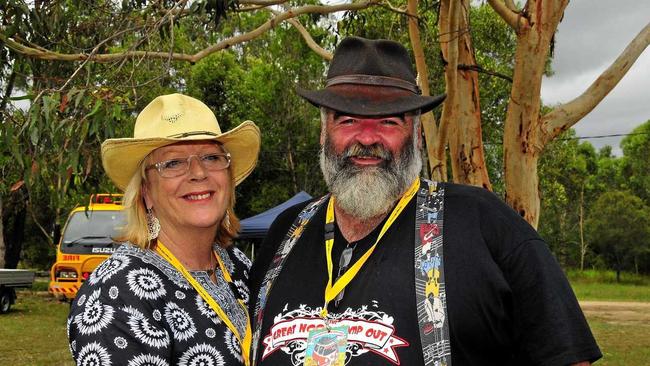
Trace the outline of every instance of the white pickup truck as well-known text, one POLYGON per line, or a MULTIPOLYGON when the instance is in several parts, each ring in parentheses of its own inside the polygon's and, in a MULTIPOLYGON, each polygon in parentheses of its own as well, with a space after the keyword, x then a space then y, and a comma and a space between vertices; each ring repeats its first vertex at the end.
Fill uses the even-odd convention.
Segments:
POLYGON ((17 269, 0 269, 0 313, 6 313, 15 302, 16 296, 15 288, 31 288, 33 284, 35 275, 33 271, 17 269))

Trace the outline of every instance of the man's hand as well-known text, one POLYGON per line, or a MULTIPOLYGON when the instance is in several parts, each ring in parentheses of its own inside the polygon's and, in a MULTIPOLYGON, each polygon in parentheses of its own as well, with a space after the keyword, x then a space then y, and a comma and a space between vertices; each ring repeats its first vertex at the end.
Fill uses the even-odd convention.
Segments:
POLYGON ((569 366, 590 366, 591 364, 591 363, 587 361, 583 361, 583 362, 576 363, 569 366))

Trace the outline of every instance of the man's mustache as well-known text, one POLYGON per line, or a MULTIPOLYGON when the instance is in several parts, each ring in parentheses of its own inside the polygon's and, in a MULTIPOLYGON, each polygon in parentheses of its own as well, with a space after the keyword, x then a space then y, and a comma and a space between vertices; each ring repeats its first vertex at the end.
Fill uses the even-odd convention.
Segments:
POLYGON ((381 144, 365 145, 359 143, 355 143, 343 151, 341 158, 346 160, 352 157, 377 158, 387 161, 391 161, 393 158, 393 154, 381 144))

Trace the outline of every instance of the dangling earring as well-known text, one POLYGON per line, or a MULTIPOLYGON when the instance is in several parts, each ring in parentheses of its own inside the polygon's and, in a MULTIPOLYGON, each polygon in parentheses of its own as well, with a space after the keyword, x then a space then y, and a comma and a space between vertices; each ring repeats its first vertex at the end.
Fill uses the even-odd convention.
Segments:
POLYGON ((223 221, 225 225, 229 230, 231 226, 230 220, 229 213, 226 211, 223 221))
POLYGON ((157 238, 159 234, 160 228, 160 224, 158 219, 153 213, 152 209, 148 208, 146 210, 147 225, 148 233, 148 238, 149 240, 153 240, 157 238))

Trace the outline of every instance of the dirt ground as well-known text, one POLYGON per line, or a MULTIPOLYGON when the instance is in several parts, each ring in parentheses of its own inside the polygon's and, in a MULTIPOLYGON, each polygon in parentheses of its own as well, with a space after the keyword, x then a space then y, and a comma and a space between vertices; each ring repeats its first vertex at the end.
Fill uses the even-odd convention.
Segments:
POLYGON ((585 314, 588 319, 595 319, 613 324, 640 325, 646 325, 650 324, 650 302, 623 302, 601 301, 581 301, 580 304, 585 314))

